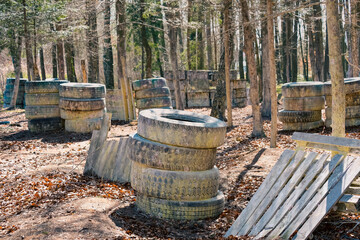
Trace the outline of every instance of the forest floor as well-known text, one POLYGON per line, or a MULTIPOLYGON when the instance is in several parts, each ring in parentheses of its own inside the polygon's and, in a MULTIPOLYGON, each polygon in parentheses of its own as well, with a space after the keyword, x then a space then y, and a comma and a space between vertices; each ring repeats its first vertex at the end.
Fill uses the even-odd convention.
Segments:
MULTIPOLYGON (((0 110, 0 121, 10 121, 10 125, 0 125, 0 238, 9 239, 221 239, 254 194, 284 149, 297 147, 291 139, 292 132, 280 131, 277 140, 278 146, 274 149, 269 149, 270 121, 264 121, 265 138, 251 138, 251 106, 241 109, 234 109, 233 114, 234 127, 228 130, 225 144, 218 148, 217 163, 221 176, 221 189, 227 198, 224 212, 218 218, 192 222, 155 219, 137 210, 135 206, 136 198, 130 184, 119 184, 81 175, 86 160, 91 134, 83 134, 67 133, 62 131, 43 134, 32 134, 27 129, 27 123, 23 110, 8 111, 0 110)), ((352 214, 331 214, 322 221, 313 234, 313 239, 360 239, 360 215, 352 214)), ((128 135, 137 130, 135 125, 114 123, 108 137, 115 138, 128 135)), ((347 129, 347 137, 360 139, 360 127, 347 129)), ((330 135, 330 129, 320 128, 308 132, 330 135)), ((209 115, 210 109, 189 109, 193 111, 209 115)), ((278 129, 283 128, 279 122, 278 129)), ((251 239, 246 237, 238 239, 251 239)))

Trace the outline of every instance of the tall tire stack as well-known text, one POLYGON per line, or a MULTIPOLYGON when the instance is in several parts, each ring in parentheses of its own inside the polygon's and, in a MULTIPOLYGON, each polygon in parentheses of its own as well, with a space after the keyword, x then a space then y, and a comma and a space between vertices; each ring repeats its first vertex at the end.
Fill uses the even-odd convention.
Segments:
POLYGON ((25 100, 27 104, 25 110, 25 115, 28 120, 28 128, 30 132, 38 133, 42 132, 58 130, 63 128, 64 126, 62 119, 60 118, 59 99, 59 88, 61 84, 69 82, 65 80, 57 80, 55 81, 32 81, 26 82, 25 87, 25 100))
POLYGON ((242 108, 247 106, 247 99, 246 86, 246 82, 244 79, 241 79, 237 80, 232 80, 231 83, 233 91, 233 97, 232 101, 233 106, 237 107, 242 108))
POLYGON ((135 92, 136 108, 138 108, 139 112, 146 109, 157 108, 172 108, 171 103, 170 90, 167 85, 166 78, 152 78, 150 79, 146 79, 134 81, 132 85, 135 92))
POLYGON ((226 131, 226 124, 220 120, 207 116, 190 112, 164 109, 152 109, 140 111, 138 122, 138 133, 130 136, 128 153, 128 157, 132 161, 131 178, 131 183, 137 194, 136 206, 141 210, 155 217, 170 219, 187 220, 195 220, 216 217, 223 211, 224 203, 224 195, 219 190, 219 170, 215 167, 216 147, 223 144, 226 131))
MULTIPOLYGON (((357 78, 347 78, 344 80, 345 86, 345 103, 346 107, 345 112, 345 127, 356 126, 360 126, 360 77, 357 78)), ((324 93, 325 95, 327 108, 325 110, 326 118, 325 123, 326 127, 331 127, 332 121, 332 101, 331 86, 331 82, 326 82, 324 85, 324 93)))
POLYGON ((284 109, 278 113, 279 119, 283 124, 283 130, 300 131, 304 131, 317 128, 322 127, 324 123, 322 119, 321 111, 324 107, 325 102, 324 93, 323 83, 319 82, 299 82, 297 83, 287 83, 282 86, 283 103, 284 109))
MULTIPOLYGON (((11 103, 11 101, 13 94, 14 90, 15 78, 8 78, 6 81, 6 83, 5 90, 3 94, 4 102, 4 107, 9 107, 11 103)), ((20 79, 19 86, 19 88, 16 103, 16 107, 20 108, 24 108, 25 104, 25 97, 24 99, 25 93, 25 83, 29 80, 25 79, 20 79)))
POLYGON ((99 130, 101 126, 101 122, 103 117, 106 112, 106 103, 105 99, 106 93, 105 85, 92 83, 67 83, 60 86, 60 114, 62 119, 65 119, 65 130, 69 132, 84 133, 90 133, 94 130, 99 130))

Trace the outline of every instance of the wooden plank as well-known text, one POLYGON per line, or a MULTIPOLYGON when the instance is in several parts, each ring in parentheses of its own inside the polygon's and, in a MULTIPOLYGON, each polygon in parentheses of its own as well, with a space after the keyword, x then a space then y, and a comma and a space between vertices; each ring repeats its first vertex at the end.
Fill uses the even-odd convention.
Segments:
MULTIPOLYGON (((311 167, 306 173, 304 178, 295 189, 280 208, 271 219, 263 229, 255 238, 258 239, 265 237, 280 221, 290 210, 295 204, 300 197, 306 190, 306 189, 316 176, 324 169, 324 165, 329 156, 330 155, 322 154, 319 158, 311 167)), ((337 162, 331 164, 334 170, 337 162)))
POLYGON ((105 180, 112 180, 110 175, 113 170, 115 166, 115 160, 117 151, 119 144, 120 143, 116 140, 112 140, 110 141, 106 141, 107 146, 104 145, 102 153, 100 154, 98 164, 96 168, 97 168, 97 176, 105 180))
POLYGON ((289 164, 295 153, 295 151, 289 150, 285 150, 280 157, 264 181, 254 195, 250 201, 247 206, 241 213, 234 223, 226 233, 225 238, 231 235, 236 236, 241 228, 245 225, 248 218, 256 209, 275 182, 280 175, 288 164, 289 164))
POLYGON ((289 226, 285 229, 283 234, 281 236, 286 239, 287 239, 304 223, 308 216, 316 207, 328 193, 330 189, 332 189, 347 172, 347 171, 353 164, 353 158, 347 157, 337 166, 334 172, 324 184, 316 193, 313 198, 309 201, 302 211, 296 211, 296 216, 289 226))
POLYGON ((240 236, 247 235, 262 215, 263 215, 267 208, 271 203, 290 178, 295 170, 297 169, 300 163, 304 160, 305 152, 303 151, 298 151, 293 159, 290 163, 285 169, 282 173, 283 174, 279 175, 275 183, 269 191, 265 195, 263 199, 256 209, 254 209, 253 213, 248 219, 246 223, 243 227, 239 232, 238 235, 240 236))
MULTIPOLYGON (((310 187, 306 186, 304 187, 308 187, 307 191, 303 194, 299 200, 297 199, 291 200, 296 202, 295 205, 291 206, 291 210, 288 212, 284 211, 281 215, 286 214, 277 225, 275 220, 271 221, 267 227, 266 225, 266 229, 274 229, 270 233, 267 238, 271 239, 272 238, 278 237, 281 233, 291 222, 308 203, 315 194, 319 187, 321 187, 328 178, 333 172, 343 157, 342 155, 335 155, 332 159, 324 168, 318 176, 311 185, 310 187)), ((307 185, 305 181, 304 185, 307 185)))
POLYGON ((128 157, 127 152, 128 146, 129 144, 128 137, 121 138, 120 137, 118 150, 115 159, 115 165, 112 180, 115 181, 122 183, 130 182, 131 161, 128 157))
POLYGON ((343 147, 347 147, 351 148, 360 149, 360 140, 339 137, 327 136, 315 134, 311 134, 305 133, 295 132, 292 137, 293 140, 299 141, 303 141, 312 143, 316 143, 326 145, 330 145, 343 147))
POLYGON ((321 202, 307 220, 303 225, 298 231, 294 238, 295 239, 305 239, 314 231, 321 221, 332 208, 339 200, 343 194, 346 189, 360 172, 359 165, 360 167, 360 158, 355 158, 353 162, 353 167, 349 168, 346 172, 333 188, 332 187, 329 193, 321 202))
POLYGON ((360 195, 358 195, 344 194, 340 199, 337 205, 337 212, 346 212, 359 213, 360 211, 360 195))
POLYGON ((315 159, 316 159, 317 153, 313 152, 310 152, 302 163, 297 168, 294 173, 286 184, 284 188, 282 189, 281 190, 276 198, 271 204, 264 214, 252 230, 249 235, 254 236, 258 234, 265 226, 287 198, 292 193, 294 189, 298 184, 301 180, 315 159))

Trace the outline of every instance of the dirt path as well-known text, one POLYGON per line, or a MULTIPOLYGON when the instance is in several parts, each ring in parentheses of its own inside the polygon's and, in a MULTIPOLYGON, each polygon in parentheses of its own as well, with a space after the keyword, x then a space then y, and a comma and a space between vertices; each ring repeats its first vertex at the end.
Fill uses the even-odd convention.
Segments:
MULTIPOLYGON (((245 206, 270 170, 284 148, 295 148, 289 132, 281 132, 278 138, 278 148, 269 149, 269 138, 254 139, 250 137, 251 129, 251 109, 248 107, 243 109, 234 109, 234 128, 228 131, 225 144, 218 149, 217 163, 221 176, 221 189, 226 197, 226 208, 219 218, 193 222, 167 221, 153 218, 137 211, 134 205, 136 197, 129 184, 121 185, 99 179, 81 176, 89 146, 90 134, 80 134, 66 133, 61 131, 44 134, 32 134, 27 131, 27 123, 23 111, 0 112, 0 121, 10 121, 11 125, 0 125, 0 238, 7 239, 164 239, 172 238, 181 239, 220 239, 245 206)), ((324 222, 315 233, 313 238, 339 239, 345 236, 360 238, 360 229, 345 233, 354 226, 348 223, 337 229, 338 235, 334 236, 324 222)), ((136 130, 136 126, 114 124, 108 137, 115 138, 128 135, 136 130)), ((355 128, 349 131, 348 136, 358 138, 359 129, 355 128)), ((204 114, 210 114, 210 109, 191 109, 204 114)), ((269 136, 269 121, 264 122, 265 133, 269 136)), ((330 133, 321 129, 315 130, 324 134, 330 133)), ((356 220, 360 216, 349 216, 356 220)))

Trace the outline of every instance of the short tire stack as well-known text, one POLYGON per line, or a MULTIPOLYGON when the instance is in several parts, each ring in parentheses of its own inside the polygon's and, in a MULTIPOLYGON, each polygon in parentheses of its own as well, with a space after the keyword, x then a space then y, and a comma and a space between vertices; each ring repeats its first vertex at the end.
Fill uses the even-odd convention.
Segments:
POLYGON ((58 80, 56 81, 32 81, 26 82, 25 87, 25 100, 27 104, 25 110, 25 115, 28 120, 28 128, 30 132, 38 133, 42 132, 58 130, 62 129, 64 125, 62 119, 60 118, 59 99, 59 90, 60 84, 69 82, 65 80, 58 80))
POLYGON ((139 209, 153 216, 167 219, 194 220, 216 217, 224 210, 224 195, 219 190, 219 170, 215 167, 216 147, 222 145, 226 131, 226 123, 211 117, 199 114, 183 111, 164 109, 151 109, 140 112, 138 122, 138 133, 131 136, 129 140, 128 157, 132 161, 131 178, 131 183, 137 194, 136 205, 139 209))
POLYGON ((322 118, 321 110, 325 108, 325 101, 323 83, 317 82, 299 82, 297 83, 287 83, 282 86, 283 103, 284 109, 278 113, 279 120, 283 123, 283 130, 300 131, 304 131, 321 127, 324 125, 322 118))
MULTIPOLYGON (((345 112, 345 127, 356 126, 360 126, 360 77, 357 78, 346 78, 344 82, 345 82, 345 103, 346 107, 345 112)), ((324 85, 324 93, 325 95, 327 108, 325 110, 326 118, 325 123, 326 127, 331 127, 332 119, 332 101, 331 82, 326 82, 324 85)))
MULTIPOLYGON (((15 78, 8 78, 6 81, 6 83, 5 90, 3 94, 4 102, 4 107, 9 107, 11 103, 11 99, 13 95, 14 90, 15 78)), ((25 79, 20 79, 19 86, 18 94, 17 96, 16 107, 20 108, 24 108, 25 104, 25 98, 24 100, 25 90, 25 83, 29 80, 25 79)))
POLYGON ((142 110, 154 108, 172 108, 171 103, 170 90, 167 85, 166 79, 162 78, 153 78, 149 79, 146 79, 134 81, 132 85, 135 92, 136 106, 139 110, 139 112, 142 110))
POLYGON ((233 93, 233 106, 237 107, 242 108, 247 106, 247 100, 246 85, 246 81, 243 79, 238 79, 240 80, 235 80, 231 81, 232 85, 233 93))
POLYGON ((102 119, 106 111, 106 102, 105 100, 106 92, 104 84, 86 83, 67 83, 60 86, 60 114, 62 119, 65 119, 65 130, 69 132, 86 133, 90 133, 94 130, 100 129, 102 119))

